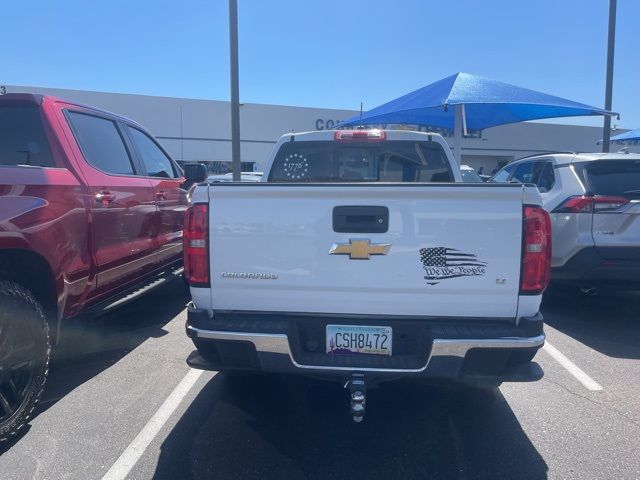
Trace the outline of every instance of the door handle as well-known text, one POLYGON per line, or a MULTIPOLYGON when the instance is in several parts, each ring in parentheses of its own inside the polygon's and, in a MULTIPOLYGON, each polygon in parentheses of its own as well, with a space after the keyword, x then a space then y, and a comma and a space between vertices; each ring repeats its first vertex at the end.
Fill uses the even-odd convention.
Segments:
POLYGON ((156 194, 156 199, 159 200, 167 200, 167 192, 165 191, 157 191, 156 194))
POLYGON ((95 201, 103 205, 101 206, 107 207, 108 205, 116 200, 116 195, 107 190, 102 190, 104 191, 97 192, 95 195, 95 201))

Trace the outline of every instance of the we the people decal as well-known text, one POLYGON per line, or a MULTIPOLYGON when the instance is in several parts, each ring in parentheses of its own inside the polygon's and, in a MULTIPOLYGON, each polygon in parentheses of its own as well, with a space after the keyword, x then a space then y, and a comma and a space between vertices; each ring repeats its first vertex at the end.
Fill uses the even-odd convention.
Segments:
POLYGON ((432 285, 438 284, 442 280, 466 276, 481 276, 485 274, 487 263, 482 261, 478 260, 475 254, 465 253, 453 248, 443 247, 435 247, 433 248, 424 248, 420 249, 420 257, 425 273, 424 279, 427 280, 427 284, 432 285))

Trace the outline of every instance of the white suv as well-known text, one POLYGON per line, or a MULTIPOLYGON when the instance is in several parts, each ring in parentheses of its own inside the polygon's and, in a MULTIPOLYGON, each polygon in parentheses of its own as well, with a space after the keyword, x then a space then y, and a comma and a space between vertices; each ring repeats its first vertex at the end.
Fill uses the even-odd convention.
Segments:
POLYGON ((544 208, 551 214, 553 232, 552 253, 552 282, 576 284, 584 289, 606 286, 640 289, 640 154, 610 153, 554 153, 523 158, 504 167, 492 178, 491 182, 510 182, 531 183, 537 185, 542 196, 544 208))

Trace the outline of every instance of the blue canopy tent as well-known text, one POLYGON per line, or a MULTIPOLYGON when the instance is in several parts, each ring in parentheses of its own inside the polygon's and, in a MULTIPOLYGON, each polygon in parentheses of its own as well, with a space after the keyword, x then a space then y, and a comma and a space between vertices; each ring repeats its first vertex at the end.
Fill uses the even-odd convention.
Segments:
POLYGON ((395 124, 424 125, 454 129, 454 148, 456 156, 460 159, 461 133, 469 128, 479 130, 500 125, 536 119, 575 116, 602 115, 618 115, 613 112, 489 79, 465 73, 458 73, 400 97, 366 112, 362 117, 355 116, 340 124, 339 127, 364 125, 395 124))
POLYGON ((638 129, 614 136, 609 139, 613 142, 623 141, 627 141, 640 140, 640 129, 638 129))

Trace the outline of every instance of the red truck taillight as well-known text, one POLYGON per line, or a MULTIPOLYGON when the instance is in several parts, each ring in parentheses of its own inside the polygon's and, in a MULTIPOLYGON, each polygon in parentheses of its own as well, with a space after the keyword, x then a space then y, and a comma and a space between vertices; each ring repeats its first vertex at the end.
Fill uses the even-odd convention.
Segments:
POLYGON ((539 206, 524 206, 522 261, 520 289, 520 294, 534 295, 541 294, 549 283, 551 263, 551 223, 549 213, 539 206))
POLYGON ((184 222, 184 232, 183 236, 185 276, 190 285, 195 286, 206 287, 210 285, 209 272, 209 264, 207 239, 208 231, 208 204, 194 204, 187 209, 184 222))

